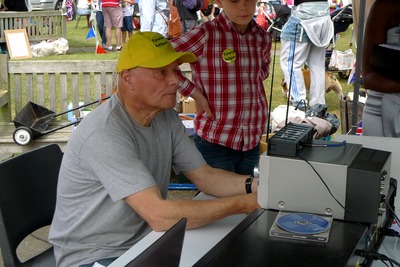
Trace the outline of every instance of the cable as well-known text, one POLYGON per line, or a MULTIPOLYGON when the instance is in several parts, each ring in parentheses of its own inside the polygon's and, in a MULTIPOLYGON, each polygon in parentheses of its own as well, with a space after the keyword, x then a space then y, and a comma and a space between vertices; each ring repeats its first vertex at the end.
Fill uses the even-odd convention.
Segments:
POLYGON ((338 147, 346 145, 346 141, 345 140, 340 143, 330 143, 330 142, 326 144, 317 144, 311 143, 301 142, 299 143, 303 146, 310 147, 338 147))
MULTIPOLYGON (((268 111, 267 129, 266 138, 266 143, 268 144, 270 130, 271 118, 272 99, 273 89, 274 80, 275 72, 275 67, 276 49, 276 40, 274 43, 274 52, 272 70, 271 85, 269 102, 268 111)), ((273 40, 272 36, 271 37, 273 40)))
POLYGON ((387 201, 385 198, 385 203, 390 210, 394 217, 394 220, 398 223, 396 224, 400 225, 400 220, 398 216, 397 217, 396 213, 391 206, 387 201))
POLYGON ((386 255, 375 252, 373 252, 357 249, 356 251, 355 249, 355 254, 359 256, 363 257, 369 260, 375 260, 373 261, 379 260, 383 262, 386 265, 385 261, 388 261, 391 267, 392 266, 400 266, 400 263, 395 260, 390 258, 387 256, 386 255))
POLYGON ((293 73, 294 58, 295 54, 296 45, 297 31, 298 26, 296 23, 295 30, 295 37, 293 43, 293 50, 292 54, 291 61, 288 58, 288 62, 291 62, 290 70, 290 75, 287 100, 287 108, 286 113, 285 126, 286 126, 288 122, 289 108, 289 104, 291 95, 292 79, 294 74, 293 73))
POLYGON ((346 209, 342 203, 335 197, 326 183, 318 172, 312 165, 309 161, 300 155, 297 156, 299 157, 307 163, 313 170, 317 175, 326 188, 329 193, 332 197, 342 209, 349 213, 359 225, 362 225, 357 218, 357 217, 352 214, 349 209, 346 209))
POLYGON ((395 237, 399 237, 400 239, 400 233, 397 231, 393 229, 387 228, 381 228, 379 231, 380 234, 386 236, 395 237))

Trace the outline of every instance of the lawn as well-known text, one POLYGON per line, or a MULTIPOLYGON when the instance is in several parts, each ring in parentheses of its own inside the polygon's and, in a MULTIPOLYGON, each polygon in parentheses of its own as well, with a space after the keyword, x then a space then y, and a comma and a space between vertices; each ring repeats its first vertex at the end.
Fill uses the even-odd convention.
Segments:
MULTIPOLYGON (((50 56, 43 58, 36 58, 33 60, 77 60, 110 59, 117 59, 119 54, 116 52, 109 52, 106 54, 95 54, 96 38, 92 38, 86 39, 89 30, 86 26, 86 21, 82 18, 77 28, 75 30, 76 21, 67 22, 67 38, 70 48, 67 54, 62 56, 50 56)), ((280 85, 283 75, 280 66, 279 61, 280 41, 272 44, 273 51, 272 55, 277 54, 271 60, 276 63, 270 67, 270 75, 265 82, 265 88, 268 101, 269 101, 271 93, 271 83, 273 80, 272 93, 272 101, 271 106, 272 110, 279 105, 288 103, 281 91, 281 85, 280 85)), ((337 96, 334 92, 326 93, 326 102, 329 114, 335 114, 340 119, 340 113, 339 100, 337 96)), ((349 48, 352 32, 352 26, 351 24, 346 32, 341 33, 336 45, 337 49, 344 51, 349 48)), ((343 89, 344 94, 353 90, 353 84, 347 85, 347 79, 340 79, 336 72, 336 74, 343 89)), ((356 52, 353 46, 354 54, 356 52)), ((113 42, 115 47, 115 39, 113 42)))

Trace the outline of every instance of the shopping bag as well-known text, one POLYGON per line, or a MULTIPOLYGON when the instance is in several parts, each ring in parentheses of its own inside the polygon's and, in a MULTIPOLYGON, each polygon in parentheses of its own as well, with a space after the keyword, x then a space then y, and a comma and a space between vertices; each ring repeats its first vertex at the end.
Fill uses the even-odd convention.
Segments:
POLYGON ((331 58, 328 66, 330 70, 350 70, 353 68, 355 61, 355 57, 351 49, 349 49, 345 51, 340 51, 336 49, 333 49, 332 52, 331 58))

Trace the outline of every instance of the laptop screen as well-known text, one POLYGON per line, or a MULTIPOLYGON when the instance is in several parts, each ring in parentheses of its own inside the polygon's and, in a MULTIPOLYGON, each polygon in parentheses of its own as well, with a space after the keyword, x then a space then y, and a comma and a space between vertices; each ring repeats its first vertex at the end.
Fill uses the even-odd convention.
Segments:
POLYGON ((179 267, 183 244, 187 220, 186 218, 183 218, 173 226, 163 235, 152 244, 145 250, 134 259, 125 266, 126 267, 160 266, 167 267, 179 267))

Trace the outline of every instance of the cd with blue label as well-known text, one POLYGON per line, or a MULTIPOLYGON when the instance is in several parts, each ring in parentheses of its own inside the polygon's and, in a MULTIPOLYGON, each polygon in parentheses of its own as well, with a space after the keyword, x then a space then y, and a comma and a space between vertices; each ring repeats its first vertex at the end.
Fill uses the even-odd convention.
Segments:
POLYGON ((329 221, 322 217, 314 214, 304 213, 290 213, 280 217, 276 220, 276 224, 282 229, 289 232, 299 234, 316 234, 321 233, 329 229, 329 221))

